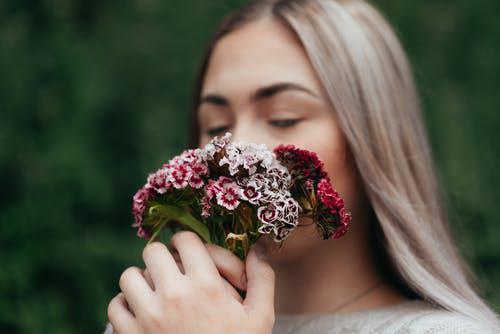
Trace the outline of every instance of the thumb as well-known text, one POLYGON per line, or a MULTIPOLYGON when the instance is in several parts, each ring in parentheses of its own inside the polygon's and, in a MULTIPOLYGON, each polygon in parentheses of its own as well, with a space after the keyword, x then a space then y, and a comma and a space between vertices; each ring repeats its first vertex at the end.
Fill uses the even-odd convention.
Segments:
POLYGON ((262 246, 262 244, 254 244, 251 248, 246 258, 245 267, 247 278, 247 292, 243 304, 248 307, 251 312, 255 312, 262 316, 274 316, 274 302, 275 280, 275 273, 271 266, 265 259, 265 250, 262 246))

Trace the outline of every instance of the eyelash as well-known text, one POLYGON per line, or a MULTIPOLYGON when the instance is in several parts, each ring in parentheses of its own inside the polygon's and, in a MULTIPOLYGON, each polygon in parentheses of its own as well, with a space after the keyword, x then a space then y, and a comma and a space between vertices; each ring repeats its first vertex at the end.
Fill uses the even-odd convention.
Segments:
POLYGON ((207 135, 211 136, 212 137, 220 133, 220 132, 227 131, 226 129, 230 128, 227 126, 220 126, 222 127, 218 127, 209 129, 206 131, 207 135))
MULTIPOLYGON (((282 119, 278 120, 272 120, 268 123, 274 126, 282 128, 291 127, 295 125, 301 121, 301 119, 282 119), (282 125, 277 125, 280 124, 282 125)), ((212 136, 216 136, 219 132, 228 131, 229 126, 221 126, 219 127, 211 128, 206 131, 207 135, 212 136)))
POLYGON ((280 120, 275 120, 269 121, 269 123, 275 126, 282 127, 290 127, 296 125, 299 121, 300 123, 301 119, 278 119, 280 120), (280 121, 282 125, 278 125, 275 123, 280 123, 280 121), (287 125, 283 125, 284 122, 287 125))

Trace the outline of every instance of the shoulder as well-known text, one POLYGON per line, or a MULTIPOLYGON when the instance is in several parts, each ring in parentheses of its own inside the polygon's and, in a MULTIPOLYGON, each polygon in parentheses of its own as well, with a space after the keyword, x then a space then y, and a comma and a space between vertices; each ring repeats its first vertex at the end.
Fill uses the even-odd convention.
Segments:
POLYGON ((489 334, 493 334, 494 332, 478 321, 459 313, 435 308, 428 306, 429 307, 414 310, 399 317, 392 319, 392 323, 388 320, 384 329, 378 332, 382 334, 392 333, 405 334, 489 334))

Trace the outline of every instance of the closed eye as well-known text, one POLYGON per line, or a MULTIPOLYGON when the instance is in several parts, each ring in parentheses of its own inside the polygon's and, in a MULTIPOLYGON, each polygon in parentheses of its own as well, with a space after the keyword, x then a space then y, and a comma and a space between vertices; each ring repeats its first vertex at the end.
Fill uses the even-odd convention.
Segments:
POLYGON ((269 125, 270 124, 277 127, 289 127, 295 125, 302 120, 300 119, 281 119, 279 120, 273 120, 269 121, 269 125))
POLYGON ((207 128, 206 134, 212 137, 224 132, 228 131, 230 127, 231 126, 218 126, 220 127, 216 127, 208 129, 207 128))
MULTIPOLYGON (((268 123, 272 125, 272 126, 284 128, 293 126, 303 120, 301 119, 280 119, 278 120, 270 120, 268 123)), ((230 127, 231 126, 220 126, 218 127, 210 128, 206 130, 206 134, 212 137, 225 132, 229 131, 230 127)))

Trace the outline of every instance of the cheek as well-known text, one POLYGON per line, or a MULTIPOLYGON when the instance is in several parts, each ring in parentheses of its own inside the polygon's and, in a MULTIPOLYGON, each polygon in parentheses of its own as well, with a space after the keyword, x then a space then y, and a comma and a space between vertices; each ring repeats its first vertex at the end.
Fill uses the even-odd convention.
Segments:
POLYGON ((327 172, 330 178, 332 185, 347 202, 346 196, 350 193, 350 191, 355 185, 356 181, 355 179, 356 175, 355 171, 347 159, 346 147, 342 138, 340 143, 339 141, 337 145, 329 147, 324 146, 316 151, 323 162, 325 171, 327 172))
MULTIPOLYGON (((336 132, 334 135, 328 136, 324 136, 333 144, 328 144, 322 141, 321 142, 324 145, 319 145, 315 151, 323 162, 325 170, 328 174, 334 188, 345 201, 346 208, 349 212, 352 208, 356 207, 361 195, 361 182, 355 165, 350 157, 345 139, 340 132, 336 132)), ((320 138, 318 138, 318 142, 320 142, 320 138)))
MULTIPOLYGON (((357 172, 347 153, 347 147, 342 133, 333 121, 327 121, 323 120, 296 134, 290 143, 298 147, 316 152, 321 160, 323 161, 325 170, 329 175, 334 187, 344 199, 348 210, 356 206, 360 198, 360 185, 357 172)), ((277 263, 282 263, 294 261, 313 251, 325 243, 317 231, 311 220, 300 220, 300 225, 287 239, 279 253, 275 249, 269 259, 277 263)))
POLYGON ((357 174, 355 169, 349 159, 345 138, 334 117, 329 116, 318 119, 304 127, 300 132, 295 134, 293 144, 301 148, 316 152, 319 158, 323 161, 325 170, 329 175, 333 185, 342 197, 348 196, 351 188, 355 187, 357 174))

